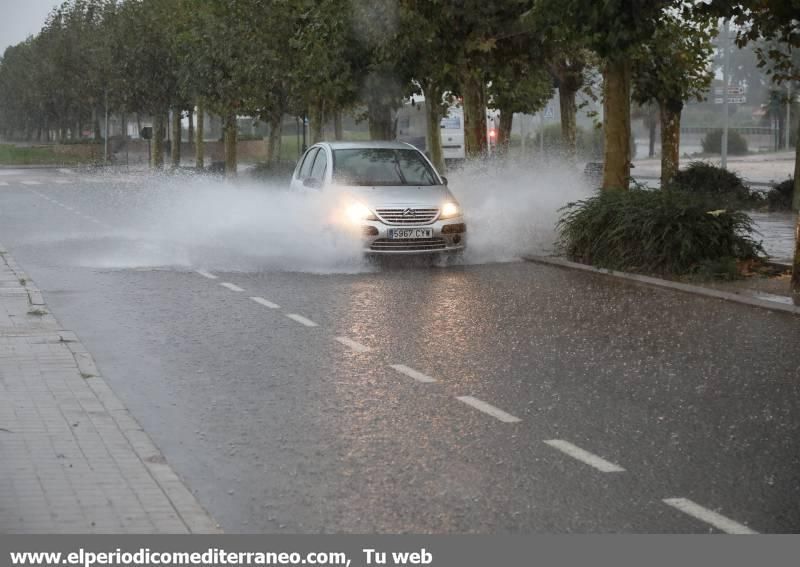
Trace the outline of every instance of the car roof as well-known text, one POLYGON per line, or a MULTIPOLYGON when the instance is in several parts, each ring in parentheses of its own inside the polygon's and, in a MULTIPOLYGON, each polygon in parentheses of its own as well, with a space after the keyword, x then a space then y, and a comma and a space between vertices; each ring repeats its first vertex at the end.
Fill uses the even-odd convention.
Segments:
POLYGON ((334 142, 323 142, 318 145, 325 145, 329 146, 331 150, 344 149, 417 149, 411 145, 403 142, 391 141, 362 141, 348 142, 336 141, 334 142))

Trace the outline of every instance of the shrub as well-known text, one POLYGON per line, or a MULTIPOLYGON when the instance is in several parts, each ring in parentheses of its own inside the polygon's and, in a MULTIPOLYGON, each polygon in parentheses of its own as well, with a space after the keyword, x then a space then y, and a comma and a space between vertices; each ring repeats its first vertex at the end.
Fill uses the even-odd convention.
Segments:
MULTIPOLYGON (((707 154, 721 154, 722 140, 722 130, 719 129, 708 132, 705 136, 702 141, 703 152, 707 154)), ((744 155, 748 153, 748 147, 746 139, 740 134, 733 130, 729 130, 728 135, 728 155, 744 155)))
POLYGON ((770 210, 775 211, 786 211, 791 210, 794 187, 794 179, 790 178, 774 186, 767 194, 767 203, 770 210))
POLYGON ((678 275, 708 273, 708 266, 756 258, 763 256, 761 245, 752 238, 753 226, 748 215, 739 211, 709 210, 702 201, 691 195, 679 192, 656 190, 632 189, 627 191, 604 191, 592 197, 566 206, 557 225, 559 236, 559 246, 570 259, 611 269, 678 275))
POLYGON ((737 208, 751 208, 763 204, 763 198, 760 194, 751 192, 741 177, 735 173, 705 162, 696 161, 689 164, 686 169, 680 171, 675 175, 670 184, 669 189, 690 193, 703 198, 709 207, 720 208, 726 207, 737 208))

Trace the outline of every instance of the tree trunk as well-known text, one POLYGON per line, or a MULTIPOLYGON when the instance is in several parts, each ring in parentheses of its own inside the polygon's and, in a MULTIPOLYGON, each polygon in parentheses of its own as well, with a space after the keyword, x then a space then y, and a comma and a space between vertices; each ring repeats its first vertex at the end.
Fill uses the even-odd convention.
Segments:
POLYGON ((485 86, 480 76, 468 71, 464 75, 464 81, 462 85, 466 158, 476 158, 483 157, 487 151, 487 136, 486 113, 485 86))
POLYGON ((225 175, 229 177, 234 177, 237 173, 237 122, 235 113, 231 113, 225 118, 224 139, 225 175))
POLYGON ((677 104, 665 103, 659 103, 660 110, 661 130, 661 187, 663 188, 667 186, 678 171, 679 167, 680 129, 682 102, 677 104))
POLYGON ((171 154, 172 168, 180 168, 181 154, 182 130, 182 111, 177 108, 174 108, 172 116, 172 133, 171 154))
POLYGON ((628 190, 630 181, 631 155, 630 141, 631 135, 630 109, 631 71, 629 62, 625 59, 616 59, 608 62, 605 67, 603 88, 604 96, 604 171, 602 188, 605 190, 614 188, 628 190))
POLYGON ((795 157, 794 180, 794 184, 792 204, 792 210, 796 212, 800 212, 800 121, 798 121, 797 135, 795 141, 795 157))
POLYGON ((343 113, 341 109, 339 109, 334 112, 334 138, 337 142, 343 140, 343 113))
POLYGON ((102 138, 102 134, 98 115, 97 108, 93 105, 92 110, 93 139, 96 141, 100 140, 102 138))
POLYGON ((800 305, 800 211, 800 178, 800 122, 798 122, 798 133, 795 143, 795 159, 794 182, 792 209, 797 213, 795 224, 795 248, 791 286, 795 296, 795 303, 800 305))
POLYGON ((162 169, 164 162, 164 148, 165 126, 165 117, 163 112, 157 112, 153 118, 153 128, 151 149, 152 159, 152 167, 155 169, 162 169))
POLYGON ((426 144, 428 152, 428 157, 440 173, 445 172, 445 165, 443 153, 441 134, 441 121, 443 113, 442 107, 440 103, 442 97, 441 92, 438 88, 428 85, 427 89, 424 91, 426 99, 425 108, 427 116, 426 133, 426 144))
POLYGON ((649 147, 648 158, 655 158, 655 149, 658 120, 658 108, 654 103, 648 104, 647 125, 649 132, 649 147))
POLYGON ((310 144, 312 145, 323 140, 324 136, 324 121, 325 123, 324 101, 320 100, 316 100, 311 106, 309 114, 309 126, 310 144))
POLYGON ((500 109, 500 113, 499 126, 497 132, 497 151, 503 155, 507 155, 509 149, 512 126, 513 126, 513 113, 509 110, 500 109))
POLYGON ((392 110, 389 106, 383 105, 377 102, 370 101, 368 104, 368 113, 370 140, 389 140, 393 139, 392 115, 392 110))
POLYGON ((188 115, 188 132, 187 139, 190 144, 194 144, 194 108, 190 108, 188 115))
POLYGON ((196 168, 202 170, 204 167, 204 136, 205 114, 204 106, 202 101, 198 101, 197 106, 197 125, 195 133, 195 156, 196 168))
POLYGON ((577 156, 577 114, 576 95, 577 91, 567 87, 562 83, 559 89, 559 97, 562 141, 567 159, 571 161, 575 160, 577 156))
POLYGON ((267 147, 267 164, 272 165, 277 164, 281 158, 282 135, 283 115, 283 111, 279 110, 272 113, 270 119, 270 129, 267 147))

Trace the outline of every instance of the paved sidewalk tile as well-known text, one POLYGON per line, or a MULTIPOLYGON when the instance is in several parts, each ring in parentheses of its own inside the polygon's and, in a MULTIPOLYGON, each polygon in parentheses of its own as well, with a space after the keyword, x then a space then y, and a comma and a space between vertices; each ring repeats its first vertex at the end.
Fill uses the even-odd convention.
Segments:
POLYGON ((0 533, 218 533, 220 529, 168 464, 161 453, 105 382, 90 355, 72 332, 63 330, 48 310, 39 291, 6 251, 0 250, 0 533))

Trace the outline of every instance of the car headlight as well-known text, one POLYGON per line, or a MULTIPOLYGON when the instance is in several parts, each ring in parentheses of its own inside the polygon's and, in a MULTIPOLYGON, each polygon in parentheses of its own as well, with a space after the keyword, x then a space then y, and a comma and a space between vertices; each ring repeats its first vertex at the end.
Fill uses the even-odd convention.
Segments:
POLYGON ((377 220, 377 218, 370 210, 370 209, 361 203, 355 202, 347 207, 346 212, 347 217, 352 223, 357 224, 366 220, 377 220))
POLYGON ((452 202, 446 202, 441 209, 441 213, 440 218, 444 219, 456 217, 460 215, 461 213, 460 207, 456 204, 452 202))

